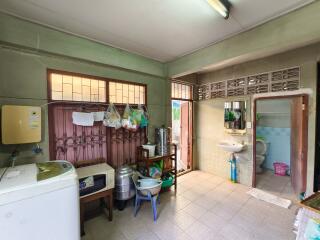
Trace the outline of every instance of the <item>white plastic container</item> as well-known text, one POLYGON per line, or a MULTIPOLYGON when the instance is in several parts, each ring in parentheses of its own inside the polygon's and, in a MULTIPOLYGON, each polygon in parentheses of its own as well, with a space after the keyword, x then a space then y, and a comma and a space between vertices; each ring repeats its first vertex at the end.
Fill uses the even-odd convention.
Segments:
POLYGON ((146 178, 144 179, 139 179, 138 182, 140 183, 140 187, 145 188, 153 187, 159 184, 160 181, 158 179, 146 178))
POLYGON ((161 189, 162 181, 157 179, 152 179, 148 178, 146 179, 140 179, 137 181, 141 184, 140 185, 137 189, 141 192, 142 195, 147 196, 148 194, 148 192, 150 192, 152 196, 153 196, 159 193, 161 189))
POLYGON ((149 157, 154 157, 155 155, 155 149, 156 145, 148 143, 149 144, 142 145, 143 149, 145 149, 149 150, 149 157))

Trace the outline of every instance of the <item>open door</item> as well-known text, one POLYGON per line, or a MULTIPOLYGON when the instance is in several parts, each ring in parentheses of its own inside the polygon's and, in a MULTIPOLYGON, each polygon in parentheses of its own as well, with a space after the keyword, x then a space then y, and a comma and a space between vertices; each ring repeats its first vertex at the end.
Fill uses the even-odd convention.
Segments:
POLYGON ((307 161, 307 157, 308 131, 308 95, 301 95, 303 96, 292 97, 291 110, 291 180, 292 186, 296 194, 302 193, 306 191, 307 161))
POLYGON ((180 159, 182 164, 185 168, 186 169, 190 169, 189 158, 189 139, 190 135, 189 130, 189 118, 190 120, 189 111, 189 102, 181 102, 181 111, 180 126, 181 130, 180 131, 180 151, 181 151, 180 155, 180 159))

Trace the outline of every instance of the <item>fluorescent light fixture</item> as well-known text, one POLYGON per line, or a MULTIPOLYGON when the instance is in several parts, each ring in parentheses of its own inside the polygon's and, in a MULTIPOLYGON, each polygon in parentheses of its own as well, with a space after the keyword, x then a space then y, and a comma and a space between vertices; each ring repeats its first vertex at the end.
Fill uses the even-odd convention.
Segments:
POLYGON ((207 0, 208 3, 220 14, 226 19, 228 19, 230 10, 230 6, 231 6, 230 2, 227 0, 207 0))

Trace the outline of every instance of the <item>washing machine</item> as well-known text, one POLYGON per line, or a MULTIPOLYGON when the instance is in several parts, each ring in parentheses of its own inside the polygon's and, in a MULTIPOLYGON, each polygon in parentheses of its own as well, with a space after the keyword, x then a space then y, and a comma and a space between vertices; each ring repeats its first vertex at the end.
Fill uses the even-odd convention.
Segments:
POLYGON ((0 169, 0 239, 7 240, 80 240, 79 195, 79 191, 77 175, 73 165, 65 161, 51 161, 42 163, 22 165, 14 167, 0 169))

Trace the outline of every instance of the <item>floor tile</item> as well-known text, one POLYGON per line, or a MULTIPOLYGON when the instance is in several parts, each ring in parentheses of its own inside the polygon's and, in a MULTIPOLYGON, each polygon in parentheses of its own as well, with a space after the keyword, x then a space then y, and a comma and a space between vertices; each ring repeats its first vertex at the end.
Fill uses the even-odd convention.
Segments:
POLYGON ((225 239, 230 240, 240 240, 238 239, 244 240, 248 240, 252 239, 252 234, 251 234, 243 229, 243 228, 236 226, 232 224, 229 224, 222 228, 222 229, 220 233, 225 239))
POLYGON ((153 229, 153 230, 157 236, 158 237, 162 240, 182 239, 186 236, 186 233, 180 228, 176 225, 169 221, 166 222, 158 225, 153 229))
POLYGON ((217 205, 212 209, 210 211, 214 212, 216 215, 221 217, 228 221, 234 217, 240 210, 241 206, 239 205, 233 204, 219 203, 221 204, 217 205))
POLYGON ((206 225, 208 227, 214 232, 217 233, 226 225, 228 221, 221 217, 210 211, 207 212, 199 218, 199 221, 206 225))
POLYGON ((182 230, 186 230, 196 221, 198 221, 194 217, 184 211, 181 211, 175 215, 173 219, 173 220, 177 226, 178 225, 182 230))
POLYGON ((292 189, 291 183, 290 176, 278 176, 273 173, 273 171, 269 170, 264 170, 261 174, 257 174, 257 188, 258 188, 273 194, 293 201, 297 201, 299 199, 298 198, 294 193, 292 189))
POLYGON ((215 206, 221 202, 219 202, 213 199, 215 198, 213 198, 207 195, 202 195, 202 196, 194 201, 194 203, 208 210, 212 209, 215 206))
MULTIPOLYGON (((274 240, 283 239, 287 240, 294 239, 294 235, 292 231, 292 226, 298 206, 293 204, 288 210, 256 199, 245 193, 251 188, 238 184, 234 184, 217 176, 199 171, 194 171, 184 175, 178 179, 181 190, 176 195, 174 191, 162 193, 158 207, 158 218, 156 222, 153 221, 152 210, 149 202, 143 203, 136 217, 133 214, 133 205, 131 201, 123 211, 114 210, 114 220, 110 223, 104 214, 85 222, 85 227, 86 235, 81 238, 81 240, 191 240, 228 240, 239 239, 244 240, 248 239, 257 240, 271 239, 274 240), (196 183, 202 184, 197 188, 196 183)), ((268 177, 273 176, 272 173, 267 173, 260 181, 262 186, 270 186, 271 182, 275 183, 279 182, 282 190, 278 194, 285 196, 291 194, 290 190, 291 186, 286 179, 277 178, 269 182, 268 177)), ((271 190, 275 191, 275 187, 271 190)))
POLYGON ((194 203, 190 203, 187 207, 182 210, 183 211, 184 211, 189 214, 193 217, 197 219, 201 217, 207 210, 205 208, 201 207, 194 203))
POLYGON ((185 197, 186 198, 191 201, 193 201, 199 198, 202 194, 200 194, 196 192, 193 190, 190 189, 186 191, 181 194, 181 196, 185 197))
POLYGON ((195 222, 195 223, 186 230, 186 233, 192 238, 190 239, 197 240, 203 240, 210 232, 210 228, 209 228, 204 224, 198 221, 195 222))

